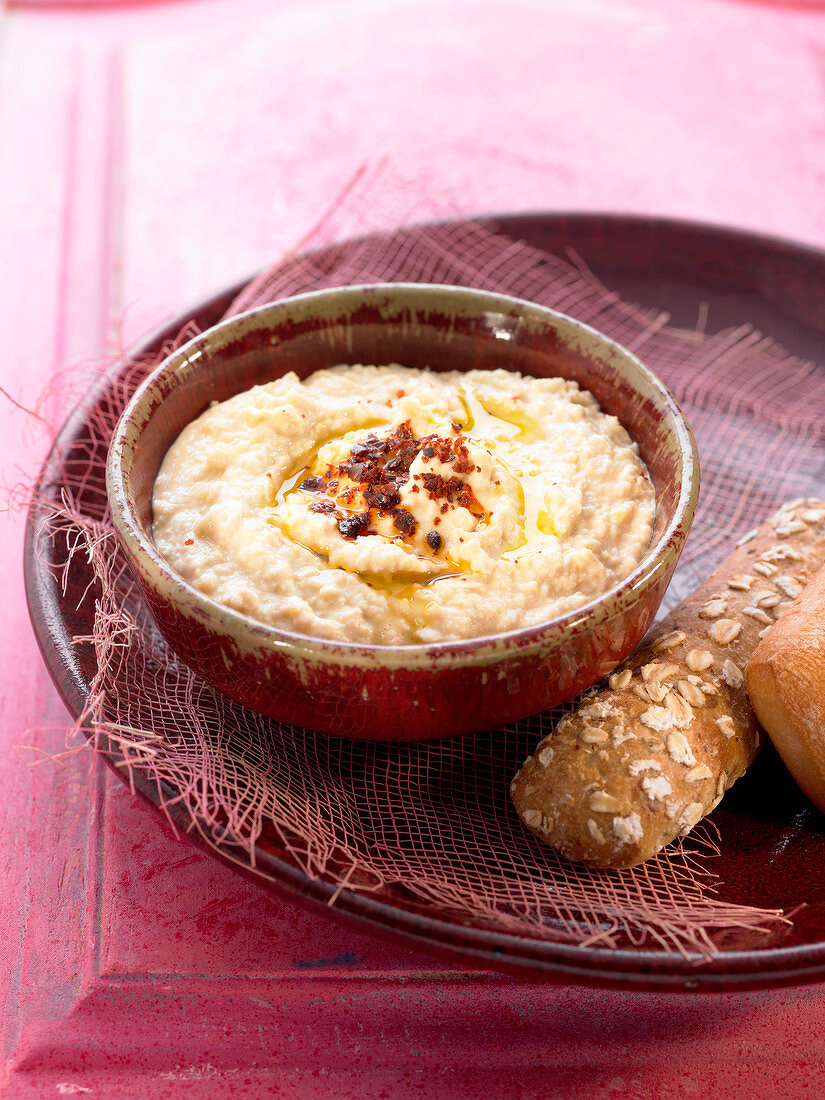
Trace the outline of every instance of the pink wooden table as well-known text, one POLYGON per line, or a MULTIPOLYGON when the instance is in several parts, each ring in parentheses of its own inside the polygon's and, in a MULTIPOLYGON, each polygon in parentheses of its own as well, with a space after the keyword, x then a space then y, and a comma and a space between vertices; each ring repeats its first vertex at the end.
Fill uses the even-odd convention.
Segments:
MULTIPOLYGON (((777 233, 825 247, 825 4, 655 0, 183 0, 169 4, 7 3, 0 7, 0 309, 3 337, 0 451, 7 486, 34 472, 48 444, 48 431, 13 404, 36 405, 53 429, 67 413, 76 365, 106 357, 190 303, 262 266, 306 232, 359 164, 389 159, 393 177, 409 180, 416 215, 517 210, 606 209, 692 217, 777 233)), ((0 626, 0 800, 1 1088, 7 1096, 545 1097, 820 1097, 825 1089, 825 988, 691 998, 532 985, 431 959, 272 899, 176 838, 85 750, 51 761, 64 748, 67 717, 40 658, 27 618, 21 579, 22 514, 13 510, 0 521, 4 606, 0 626)))

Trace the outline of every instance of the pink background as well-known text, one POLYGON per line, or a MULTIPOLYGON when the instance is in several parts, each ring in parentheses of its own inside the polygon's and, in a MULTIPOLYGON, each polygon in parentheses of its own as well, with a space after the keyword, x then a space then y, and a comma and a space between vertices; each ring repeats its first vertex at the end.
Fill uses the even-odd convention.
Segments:
MULTIPOLYGON (((699 0, 180 0, 176 4, 0 4, 0 385, 18 402, 35 407, 57 428, 71 405, 71 379, 194 301, 266 264, 310 229, 359 165, 386 162, 386 197, 371 213, 372 224, 390 224, 399 216, 527 210, 613 210, 690 217, 780 234, 825 247, 825 4, 699 0)), ((14 1096, 318 1096, 819 1097, 825 1068, 825 991, 822 987, 695 999, 523 984, 395 947, 267 896, 179 840, 82 749, 54 762, 65 746, 67 717, 40 658, 27 618, 20 564, 24 517, 14 508, 0 519, 2 582, 0 736, 0 946, 0 1089, 14 1096)), ((7 487, 33 474, 48 445, 48 432, 0 395, 0 453, 7 487)))

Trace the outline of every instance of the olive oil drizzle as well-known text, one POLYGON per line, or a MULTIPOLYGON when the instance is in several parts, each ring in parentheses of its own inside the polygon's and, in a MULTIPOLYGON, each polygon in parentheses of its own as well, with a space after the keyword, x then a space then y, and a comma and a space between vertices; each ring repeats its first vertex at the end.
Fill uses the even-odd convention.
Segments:
MULTIPOLYGON (((539 422, 508 399, 489 394, 479 394, 472 386, 462 383, 457 394, 465 414, 454 424, 465 436, 486 446, 511 476, 519 488, 522 522, 522 542, 500 554, 502 559, 512 561, 539 551, 543 536, 557 534, 535 475, 515 464, 516 455, 505 455, 509 444, 528 443, 545 439, 545 434, 539 422)), ((365 571, 353 572, 370 588, 410 602, 419 597, 426 598, 428 589, 438 581, 459 578, 471 571, 449 561, 454 565, 452 571, 435 571, 425 574, 399 572, 390 577, 365 571)), ((319 451, 337 436, 332 433, 317 442, 315 446, 273 489, 267 521, 277 526, 289 539, 335 569, 343 567, 329 565, 327 556, 297 539, 287 528, 279 511, 289 495, 300 490, 299 485, 311 473, 319 451)), ((381 427, 392 428, 392 423, 371 418, 356 428, 349 428, 345 434, 381 427)), ((377 532, 369 536, 392 542, 394 538, 377 532)), ((337 506, 347 511, 339 501, 337 506)))
POLYGON ((522 540, 519 545, 503 552, 500 558, 510 561, 517 561, 526 556, 540 552, 544 535, 557 535, 551 516, 546 509, 543 490, 537 483, 537 477, 529 471, 515 465, 510 456, 504 457, 497 443, 529 443, 544 440, 546 436, 540 422, 510 401, 490 395, 480 395, 465 384, 459 387, 459 397, 466 411, 466 421, 461 428, 467 436, 487 444, 499 463, 506 469, 516 483, 521 497, 522 540))

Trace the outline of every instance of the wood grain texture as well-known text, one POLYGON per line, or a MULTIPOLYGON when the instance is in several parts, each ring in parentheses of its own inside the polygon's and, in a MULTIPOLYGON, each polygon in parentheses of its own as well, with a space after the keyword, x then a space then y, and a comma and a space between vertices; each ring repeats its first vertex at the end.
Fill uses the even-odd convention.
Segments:
MULTIPOLYGON (((497 3, 266 3, 262 0, 192 0, 87 12, 8 5, 0 11, 0 308, 4 337, 0 384, 20 403, 34 405, 45 385, 53 388, 39 411, 56 428, 73 398, 59 371, 101 357, 200 297, 262 265, 311 226, 359 162, 387 156, 419 189, 414 214, 542 208, 617 208, 731 222, 825 245, 822 60, 825 38, 822 16, 707 0, 692 12, 650 0, 497 3)), ((0 941, 7 965, 0 967, 0 1086, 7 1096, 259 1096, 264 1089, 302 1096, 545 1095, 549 1079, 561 1095, 682 1097, 701 1086, 719 1097, 787 1095, 818 1097, 825 1060, 823 990, 712 998, 699 1011, 690 999, 523 986, 501 977, 443 971, 440 965, 276 905, 178 841, 81 751, 58 763, 32 761, 64 749, 66 720, 29 631, 20 575, 21 515, 0 520, 2 698, 0 702, 0 941)), ((48 434, 4 399, 0 406, 0 461, 8 484, 37 468, 48 434)))

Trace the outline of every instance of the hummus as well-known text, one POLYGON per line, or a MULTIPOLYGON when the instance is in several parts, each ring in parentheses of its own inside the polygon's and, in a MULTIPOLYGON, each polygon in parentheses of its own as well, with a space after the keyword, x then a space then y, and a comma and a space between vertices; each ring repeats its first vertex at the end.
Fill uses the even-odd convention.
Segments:
POLYGON ((301 382, 293 373, 212 406, 182 432, 166 456, 154 487, 154 534, 159 550, 182 577, 207 596, 256 620, 300 634, 368 644, 428 643, 494 634, 536 624, 576 608, 611 588, 637 565, 650 542, 655 493, 634 444, 616 418, 602 413, 592 395, 563 378, 539 379, 504 370, 436 373, 400 367, 355 365, 319 371, 301 382))

